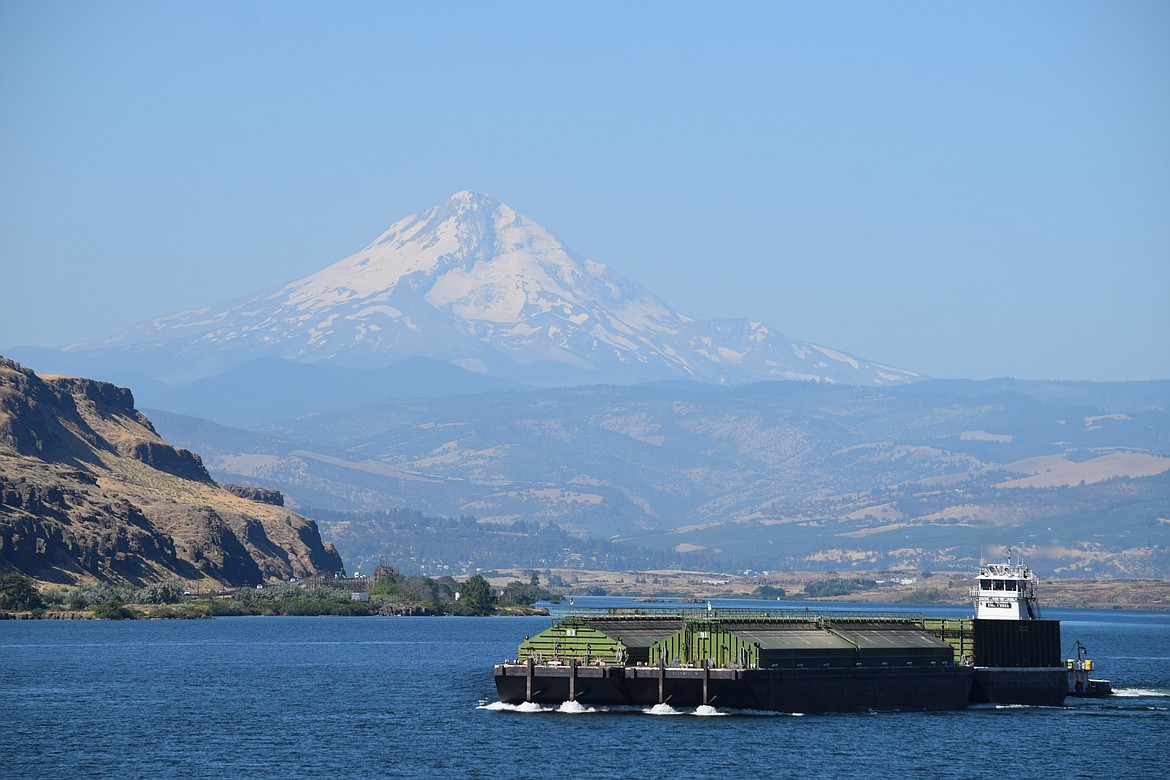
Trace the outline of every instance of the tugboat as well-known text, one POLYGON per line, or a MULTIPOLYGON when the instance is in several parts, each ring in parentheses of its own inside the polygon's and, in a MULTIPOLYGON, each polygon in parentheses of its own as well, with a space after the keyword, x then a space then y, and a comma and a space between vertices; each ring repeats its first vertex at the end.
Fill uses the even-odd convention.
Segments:
POLYGON ((1087 657, 1087 650, 1079 640, 1075 644, 1074 651, 1077 658, 1068 658, 1066 662, 1068 673, 1068 683, 1067 696, 1082 698, 1095 698, 1108 696, 1114 693, 1110 681, 1099 679, 1090 679, 1089 674, 1093 669, 1093 661, 1087 657))
POLYGON ((971 703, 1024 704, 1046 706, 1062 706, 1067 686, 1064 665, 1061 661, 1060 621, 1042 618, 1037 597, 1037 578, 1028 566, 1012 562, 1012 550, 1008 547, 1006 563, 982 564, 972 594, 975 611, 973 630, 975 679, 971 694, 971 703))

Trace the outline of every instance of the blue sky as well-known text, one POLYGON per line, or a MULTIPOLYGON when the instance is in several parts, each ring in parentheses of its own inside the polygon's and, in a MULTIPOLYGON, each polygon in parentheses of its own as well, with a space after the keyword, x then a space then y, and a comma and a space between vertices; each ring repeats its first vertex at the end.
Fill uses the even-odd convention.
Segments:
POLYGON ((542 224, 583 255, 601 260, 692 316, 757 318, 785 334, 940 377, 1115 380, 1170 377, 1170 3, 1151 1, 989 3, 867 2, 700 4, 696 3, 30 2, 5 0, 0 11, 0 346, 53 346, 104 335, 154 315, 230 300, 312 272, 366 244, 394 221, 467 188, 491 193, 542 224))

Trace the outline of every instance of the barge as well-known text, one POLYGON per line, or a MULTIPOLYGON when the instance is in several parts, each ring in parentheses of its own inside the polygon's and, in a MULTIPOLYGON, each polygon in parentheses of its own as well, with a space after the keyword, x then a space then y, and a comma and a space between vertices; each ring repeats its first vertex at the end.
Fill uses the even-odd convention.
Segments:
POLYGON ((700 608, 671 611, 644 608, 578 609, 555 621, 549 629, 521 641, 516 659, 493 667, 496 686, 502 704, 558 704, 702 707, 809 713, 898 710, 954 710, 981 703, 1060 706, 1073 687, 1073 664, 1061 659, 1060 622, 1041 618, 1032 571, 1010 562, 983 566, 973 589, 974 618, 931 618, 911 613, 847 612, 811 613, 807 610, 759 610, 700 608))

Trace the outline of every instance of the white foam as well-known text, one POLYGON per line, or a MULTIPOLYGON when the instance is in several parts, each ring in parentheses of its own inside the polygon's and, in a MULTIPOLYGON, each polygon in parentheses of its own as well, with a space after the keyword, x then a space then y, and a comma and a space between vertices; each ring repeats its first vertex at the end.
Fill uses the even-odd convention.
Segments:
POLYGON ((1170 690, 1151 688, 1119 688, 1114 690, 1114 695, 1120 697, 1170 697, 1170 690))
POLYGON ((701 705, 696 709, 694 714, 698 716, 710 717, 711 716, 724 716, 727 714, 717 710, 713 707, 709 705, 701 705))
POLYGON ((598 708, 588 707, 576 701, 565 701, 555 710, 559 713, 572 714, 592 713, 598 711, 598 708))
POLYGON ((538 704, 533 702, 527 702, 520 704, 508 704, 497 701, 486 704, 479 705, 478 708, 494 711, 503 711, 510 712, 531 713, 548 711, 552 708, 545 708, 538 704))
POLYGON ((657 704, 648 709, 644 709, 643 712, 647 714, 658 715, 680 715, 682 712, 664 703, 657 704))

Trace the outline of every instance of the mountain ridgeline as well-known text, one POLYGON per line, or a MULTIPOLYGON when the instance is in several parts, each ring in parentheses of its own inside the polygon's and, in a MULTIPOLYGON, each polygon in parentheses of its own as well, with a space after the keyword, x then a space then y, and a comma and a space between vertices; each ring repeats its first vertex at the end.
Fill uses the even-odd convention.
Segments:
MULTIPOLYGON (((328 534, 341 533, 325 510, 366 512, 408 506, 436 516, 474 516, 485 524, 552 523, 581 534, 681 555, 685 566, 787 570, 913 569, 974 570, 980 559, 1013 545, 1046 575, 1170 576, 1170 383, 973 382, 933 380, 884 389, 775 381, 728 389, 690 382, 498 392, 435 398, 414 398, 317 412, 248 431, 163 412, 150 413, 167 437, 202 453, 212 472, 222 479, 277 487, 297 506, 311 506, 328 534)), ((343 553, 369 555, 348 530, 336 540, 343 553)), ((550 562, 516 557, 512 565, 549 566, 550 562)))
POLYGON ((700 320, 676 311, 659 298, 602 263, 582 258, 539 224, 488 195, 462 191, 441 204, 398 221, 365 248, 303 278, 278 285, 247 299, 158 317, 108 337, 69 346, 64 351, 12 350, 8 353, 43 368, 132 383, 141 397, 150 398, 146 379, 178 387, 215 376, 256 359, 273 358, 334 368, 383 369, 414 357, 439 361, 481 376, 539 386, 685 379, 735 384, 766 379, 796 379, 872 385, 896 384, 919 378, 914 372, 881 365, 830 347, 788 339, 764 323, 745 320, 700 320))

